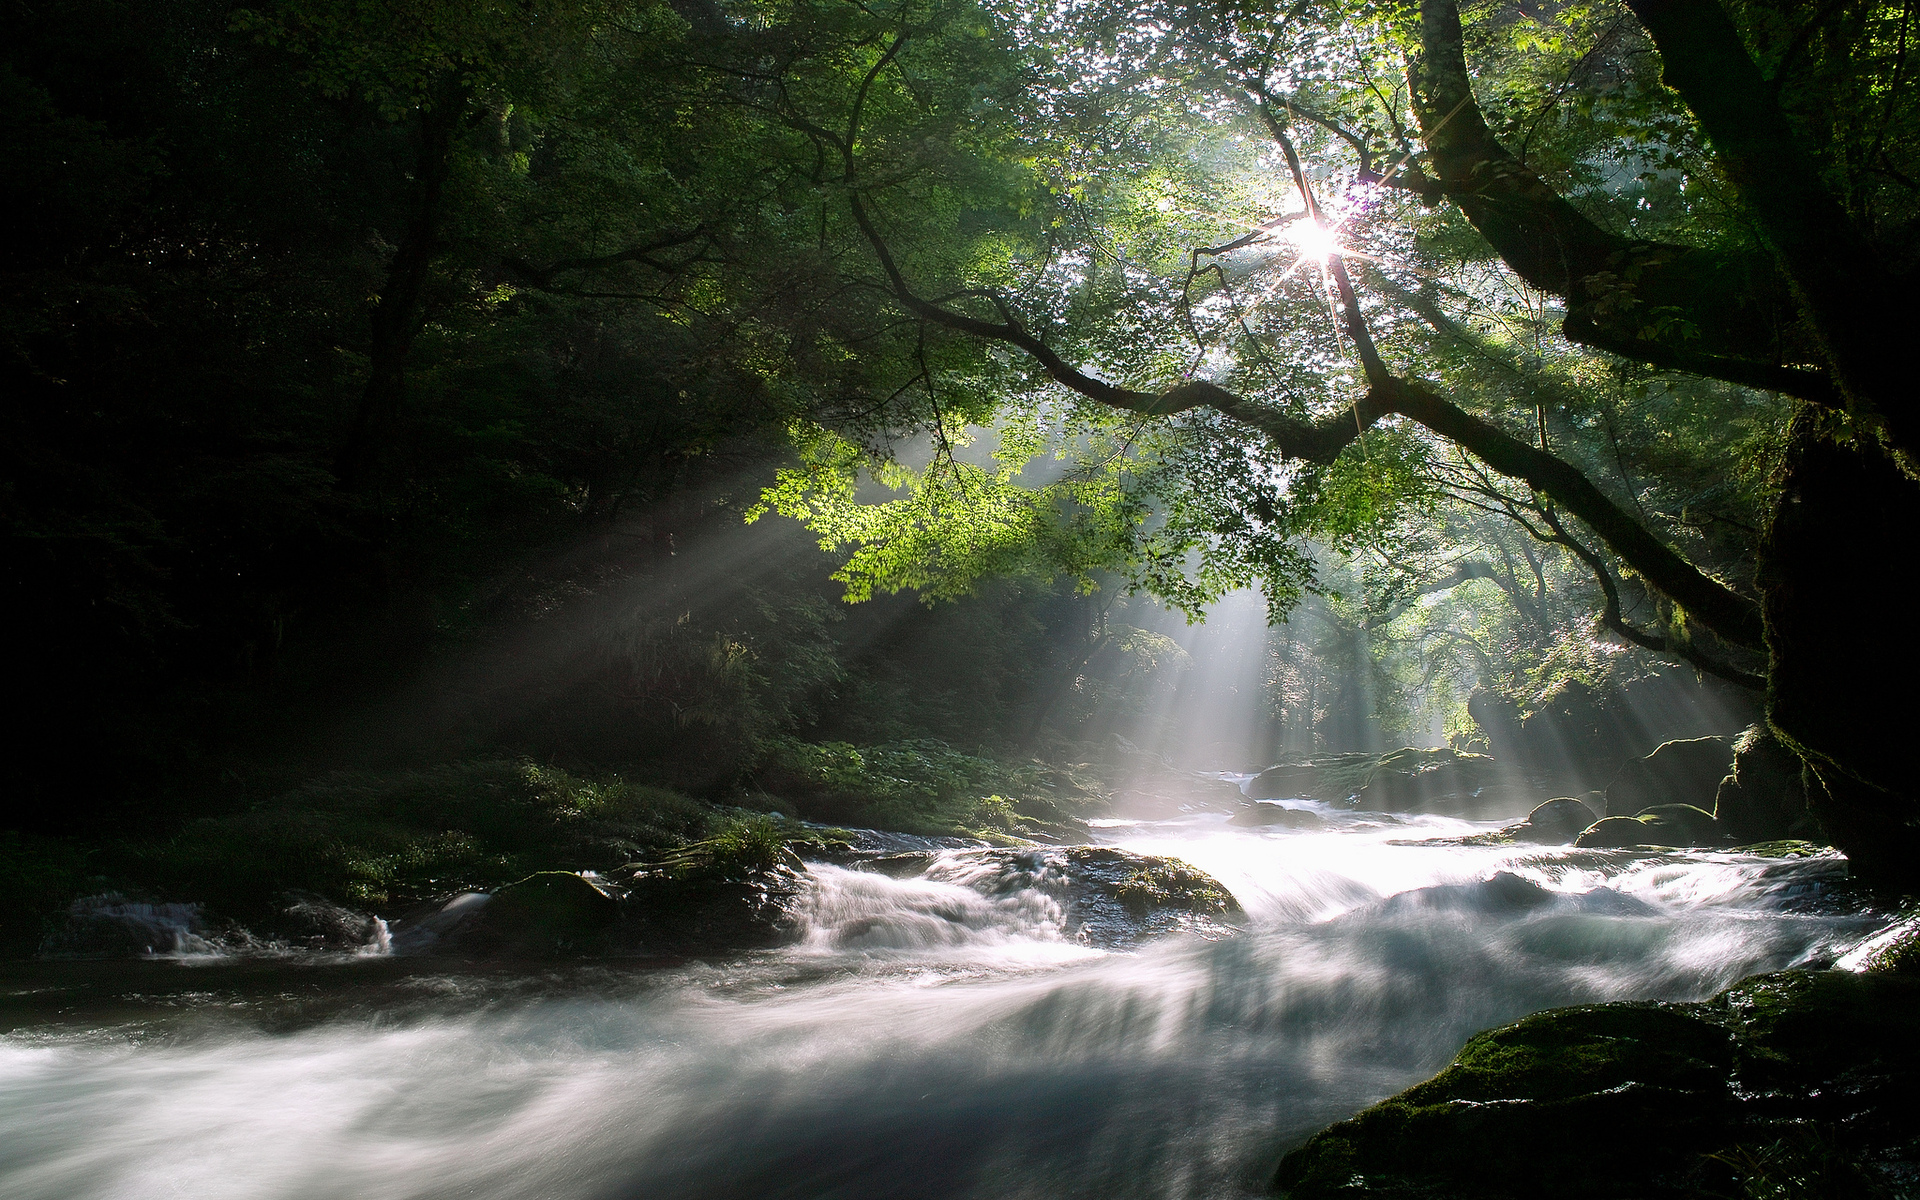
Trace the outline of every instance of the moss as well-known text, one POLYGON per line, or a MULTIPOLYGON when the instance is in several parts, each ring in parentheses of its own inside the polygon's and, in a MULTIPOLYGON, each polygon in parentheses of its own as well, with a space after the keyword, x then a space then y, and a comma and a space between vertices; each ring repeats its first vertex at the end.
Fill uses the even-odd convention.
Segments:
POLYGON ((1113 895, 1130 911, 1138 915, 1169 908, 1196 913, 1230 913, 1239 911, 1239 906, 1230 893, 1210 876, 1176 859, 1142 857, 1139 864, 1112 888, 1113 895))
POLYGON ((852 836, 843 830, 809 827, 768 814, 741 814, 727 820, 712 837, 681 846, 648 860, 626 864, 621 871, 678 880, 740 880, 784 867, 799 868, 802 852, 835 853, 849 848, 852 836))
POLYGON ((490 890, 542 870, 609 870, 619 864, 708 834, 720 820, 718 809, 674 792, 610 777, 589 779, 530 762, 480 761, 407 772, 337 774, 310 782, 246 813, 195 822, 165 841, 118 845, 103 856, 119 874, 172 897, 202 901, 241 918, 267 910, 282 893, 298 889, 356 906, 383 908, 460 890, 490 890))
POLYGON ((1831 852, 1831 847, 1808 841, 1789 839, 1740 845, 1733 848, 1737 853, 1761 857, 1785 859, 1809 857, 1831 852))
POLYGON ((1284 1159, 1274 1182, 1296 1200, 1329 1196, 1491 1198, 1553 1194, 1573 1197, 1873 1194, 1765 1191, 1771 1170, 1804 1149, 1775 1153, 1764 1149, 1821 1128, 1845 1131, 1843 1155, 1857 1161, 1912 1141, 1906 1113, 1911 1080, 1920 1060, 1920 980, 1842 972, 1791 971, 1749 979, 1700 1004, 1616 1004, 1551 1010, 1473 1038, 1442 1073, 1320 1133, 1284 1159))
POLYGON ((967 754, 932 738, 865 746, 837 743, 812 744, 789 740, 778 745, 761 771, 760 786, 789 800, 801 814, 818 821, 927 835, 977 837, 1000 845, 1029 845, 1033 833, 1059 839, 1079 836, 1075 823, 1083 813, 1104 805, 1107 796, 1082 777, 1031 762, 1011 764, 981 755, 967 754))

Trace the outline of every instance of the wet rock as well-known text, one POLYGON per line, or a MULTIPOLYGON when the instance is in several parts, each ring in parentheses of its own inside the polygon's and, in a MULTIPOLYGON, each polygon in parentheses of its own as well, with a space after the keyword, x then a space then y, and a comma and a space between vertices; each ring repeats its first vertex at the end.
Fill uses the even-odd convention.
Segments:
POLYGON ((466 892, 454 896, 445 901, 420 905, 408 910, 390 923, 390 947, 394 954, 409 955, 454 952, 458 947, 461 934, 478 922, 482 911, 492 900, 490 893, 466 892))
POLYGON ((1645 757, 1624 763, 1606 790, 1606 817, 1634 816, 1651 807, 1678 804, 1690 805, 1711 812, 1720 782, 1734 764, 1734 737, 1712 736, 1666 742, 1645 757))
POLYGON ((39 949, 40 956, 59 958, 118 958, 165 954, 213 953, 220 949, 220 940, 197 903, 155 903, 131 899, 119 893, 105 893, 76 899, 46 935, 39 949))
POLYGON ((1549 800, 1532 810, 1526 819, 1508 830, 1513 841, 1553 845, 1569 844, 1597 820, 1598 815, 1582 801, 1568 796, 1549 800))
MULTIPOLYGON (((1245 784, 1245 795, 1252 800, 1264 800, 1321 798, 1327 764, 1310 761, 1304 763, 1275 765, 1260 772, 1245 784)), ((1344 800, 1351 791, 1343 787, 1337 799, 1344 800)))
POLYGON ((1355 754, 1327 755, 1301 763, 1274 765, 1247 783, 1246 795, 1253 800, 1309 798, 1368 812, 1437 813, 1471 817, 1516 810, 1518 803, 1490 757, 1443 748, 1404 748, 1383 755, 1355 754))
POLYGON ((1920 978, 1920 915, 1908 917, 1875 935, 1840 960, 1840 966, 1850 970, 1899 975, 1920 978))
POLYGON ((1231 812, 1245 801, 1239 789, 1234 783, 1160 766, 1148 771, 1135 771, 1114 791, 1107 810, 1114 815, 1131 819, 1158 820, 1198 812, 1231 812))
POLYGON ((994 849, 944 856, 928 873, 928 879, 960 883, 993 897, 1034 890, 1047 896, 1060 907, 1062 932, 1084 943, 1103 948, 1124 948, 1167 933, 1185 932, 1215 939, 1235 933, 1242 911, 1230 892, 1211 876, 1179 859, 1138 854, 1110 847, 1080 846, 1019 851, 994 849))
POLYGON ((790 942, 795 937, 789 909, 804 884, 801 873, 783 865, 770 870, 749 872, 735 877, 676 878, 657 874, 633 879, 625 904, 625 920, 619 932, 618 946, 629 953, 687 955, 765 948, 790 942))
POLYGON ((1713 812, 1727 833, 1739 843, 1752 843, 1805 838, 1819 835, 1818 825, 1808 808, 1801 760, 1764 725, 1756 725, 1747 730, 1735 745, 1731 771, 1718 783, 1713 812))
POLYGON ((1325 1197, 1453 1197, 1470 1200, 1546 1195, 1580 1198, 1787 1194, 1769 1189, 1764 1160, 1822 1178, 1821 1194, 1871 1196, 1914 1177, 1920 1145, 1906 1105, 1920 1063, 1920 980, 1889 973, 1791 971, 1750 979, 1698 1004, 1615 1004, 1550 1010, 1472 1038, 1451 1065, 1437 1076, 1321 1132, 1282 1160, 1274 1184, 1295 1200, 1325 1197))
POLYGON ((458 897, 420 922, 411 923, 395 934, 396 947, 411 952, 457 953, 469 957, 546 957, 605 952, 609 948, 610 934, 621 918, 621 896, 599 878, 565 872, 542 871, 485 895, 473 893, 458 897), (431 940, 417 936, 429 930, 435 935, 431 940))
POLYGON ((1575 846, 1582 848, 1624 848, 1652 844, 1644 841, 1645 829, 1634 817, 1606 817, 1595 823, 1578 835, 1574 842, 1575 846))
POLYGON ((1230 819, 1229 823, 1236 826, 1247 827, 1283 826, 1291 828, 1316 828, 1325 825, 1324 819, 1310 810, 1290 808, 1276 803, 1262 801, 1245 806, 1230 819))
POLYGON ((1691 805, 1673 804, 1655 806, 1634 817, 1606 817, 1580 834, 1573 844, 1582 848, 1667 847, 1709 847, 1724 844, 1727 839, 1712 814, 1691 805))
POLYGON ((1384 915, 1405 915, 1420 912, 1485 915, 1507 915, 1542 910, 1620 915, 1639 915, 1651 911, 1645 903, 1605 887, 1578 893, 1555 891, 1511 872, 1501 871, 1482 881, 1462 884, 1444 884, 1402 892, 1344 915, 1340 921, 1372 920, 1384 915))
POLYGON ((371 914, 346 907, 314 894, 295 892, 283 895, 277 916, 256 926, 264 934, 289 947, 319 952, 349 953, 378 947, 383 933, 380 921, 371 914))

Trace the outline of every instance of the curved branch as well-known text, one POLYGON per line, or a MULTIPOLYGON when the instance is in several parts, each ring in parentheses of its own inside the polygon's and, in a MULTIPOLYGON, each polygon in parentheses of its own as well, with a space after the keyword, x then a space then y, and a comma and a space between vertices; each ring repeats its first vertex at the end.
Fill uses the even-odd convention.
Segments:
POLYGON ((1592 528, 1604 542, 1651 585, 1729 643, 1758 650, 1765 645, 1759 606, 1696 568, 1606 497, 1582 472, 1560 458, 1516 438, 1415 383, 1402 380, 1393 409, 1467 449, 1498 473, 1527 482, 1538 492, 1554 499, 1592 528))
POLYGON ((1473 98, 1456 0, 1421 0, 1419 13, 1422 54, 1407 65, 1413 103, 1442 191, 1453 199, 1509 266, 1532 286, 1569 301, 1568 338, 1588 346, 1741 384, 1786 390, 1814 402, 1826 402, 1832 393, 1781 363, 1815 356, 1813 349, 1791 344, 1801 310, 1780 271, 1761 257, 1621 237, 1595 224, 1497 142, 1473 98))
POLYGON ((1571 536, 1550 509, 1543 507, 1540 514, 1556 534, 1555 540, 1567 547, 1590 568, 1603 592, 1604 610, 1601 619, 1604 626, 1631 643, 1656 653, 1678 658, 1704 672, 1755 692, 1765 692, 1765 679, 1710 658, 1689 644, 1644 633, 1630 626, 1622 615, 1617 584, 1603 559, 1577 539, 1571 536))
POLYGON ((1908 451, 1919 434, 1904 357, 1886 352, 1910 335, 1914 316, 1912 297, 1885 274, 1882 262, 1822 180, 1818 166, 1793 131, 1777 99, 1718 0, 1626 0, 1661 50, 1664 82, 1681 96, 1707 133, 1717 157, 1745 207, 1751 212, 1812 325, 1839 385, 1860 415, 1881 417, 1895 446, 1908 451))
MULTIPOLYGON (((992 322, 929 301, 914 291, 873 221, 858 184, 854 148, 858 125, 850 122, 846 142, 838 144, 846 168, 847 198, 856 225, 874 252, 895 298, 914 315, 951 330, 1017 347, 1034 359, 1056 383, 1106 406, 1147 415, 1170 415, 1204 405, 1266 433, 1283 455, 1324 464, 1386 415, 1397 413, 1458 444, 1499 473, 1522 480, 1567 507, 1648 582, 1729 643, 1758 649, 1764 644, 1759 607, 1689 563, 1612 502, 1573 465, 1517 439, 1419 384, 1390 374, 1373 345, 1351 284, 1337 256, 1332 261, 1348 332, 1359 348, 1370 389, 1346 411, 1311 422, 1293 417, 1202 380, 1192 380, 1160 393, 1141 392, 1096 378, 1070 364, 1025 328, 998 294, 988 293, 1001 319, 992 322)), ((1318 219, 1314 201, 1285 130, 1262 102, 1259 111, 1286 152, 1310 214, 1318 219)), ((1463 114, 1484 132, 1477 110, 1463 114)), ((1456 39, 1459 19, 1449 3, 1456 39)))

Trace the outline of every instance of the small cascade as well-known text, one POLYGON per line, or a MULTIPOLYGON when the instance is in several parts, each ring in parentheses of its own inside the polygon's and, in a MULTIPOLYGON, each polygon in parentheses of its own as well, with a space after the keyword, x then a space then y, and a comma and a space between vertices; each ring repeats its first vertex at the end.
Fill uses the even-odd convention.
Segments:
POLYGON ((69 908, 62 926, 49 934, 40 951, 46 957, 116 957, 130 954, 148 956, 220 956, 226 949, 205 926, 199 905, 188 903, 153 903, 133 901, 115 892, 77 899, 69 908))
POLYGON ((393 951, 391 932, 385 919, 375 916, 372 920, 372 934, 368 942, 355 952, 361 956, 379 956, 390 955, 393 951))
POLYGON ((924 875, 905 879, 824 864, 812 864, 808 873, 811 885, 797 901, 793 914, 802 935, 802 949, 814 954, 878 951, 921 952, 965 947, 991 949, 1061 943, 1065 915, 1062 903, 1030 873, 1027 877, 949 852, 942 855, 924 875))

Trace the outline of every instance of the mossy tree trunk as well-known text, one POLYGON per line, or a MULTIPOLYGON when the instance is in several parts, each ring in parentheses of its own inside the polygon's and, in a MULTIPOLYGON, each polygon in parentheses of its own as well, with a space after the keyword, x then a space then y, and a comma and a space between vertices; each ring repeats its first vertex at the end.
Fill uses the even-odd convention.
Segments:
POLYGON ((1914 555, 1915 533, 1920 530, 1920 488, 1877 447, 1842 444, 1828 422, 1804 413, 1793 425, 1781 491, 1762 551, 1759 574, 1770 654, 1768 714, 1770 724, 1806 764, 1809 807, 1864 880, 1891 892, 1920 893, 1920 787, 1912 752, 1920 709, 1913 696, 1920 673, 1920 634, 1907 614, 1920 592, 1920 566, 1914 555))

